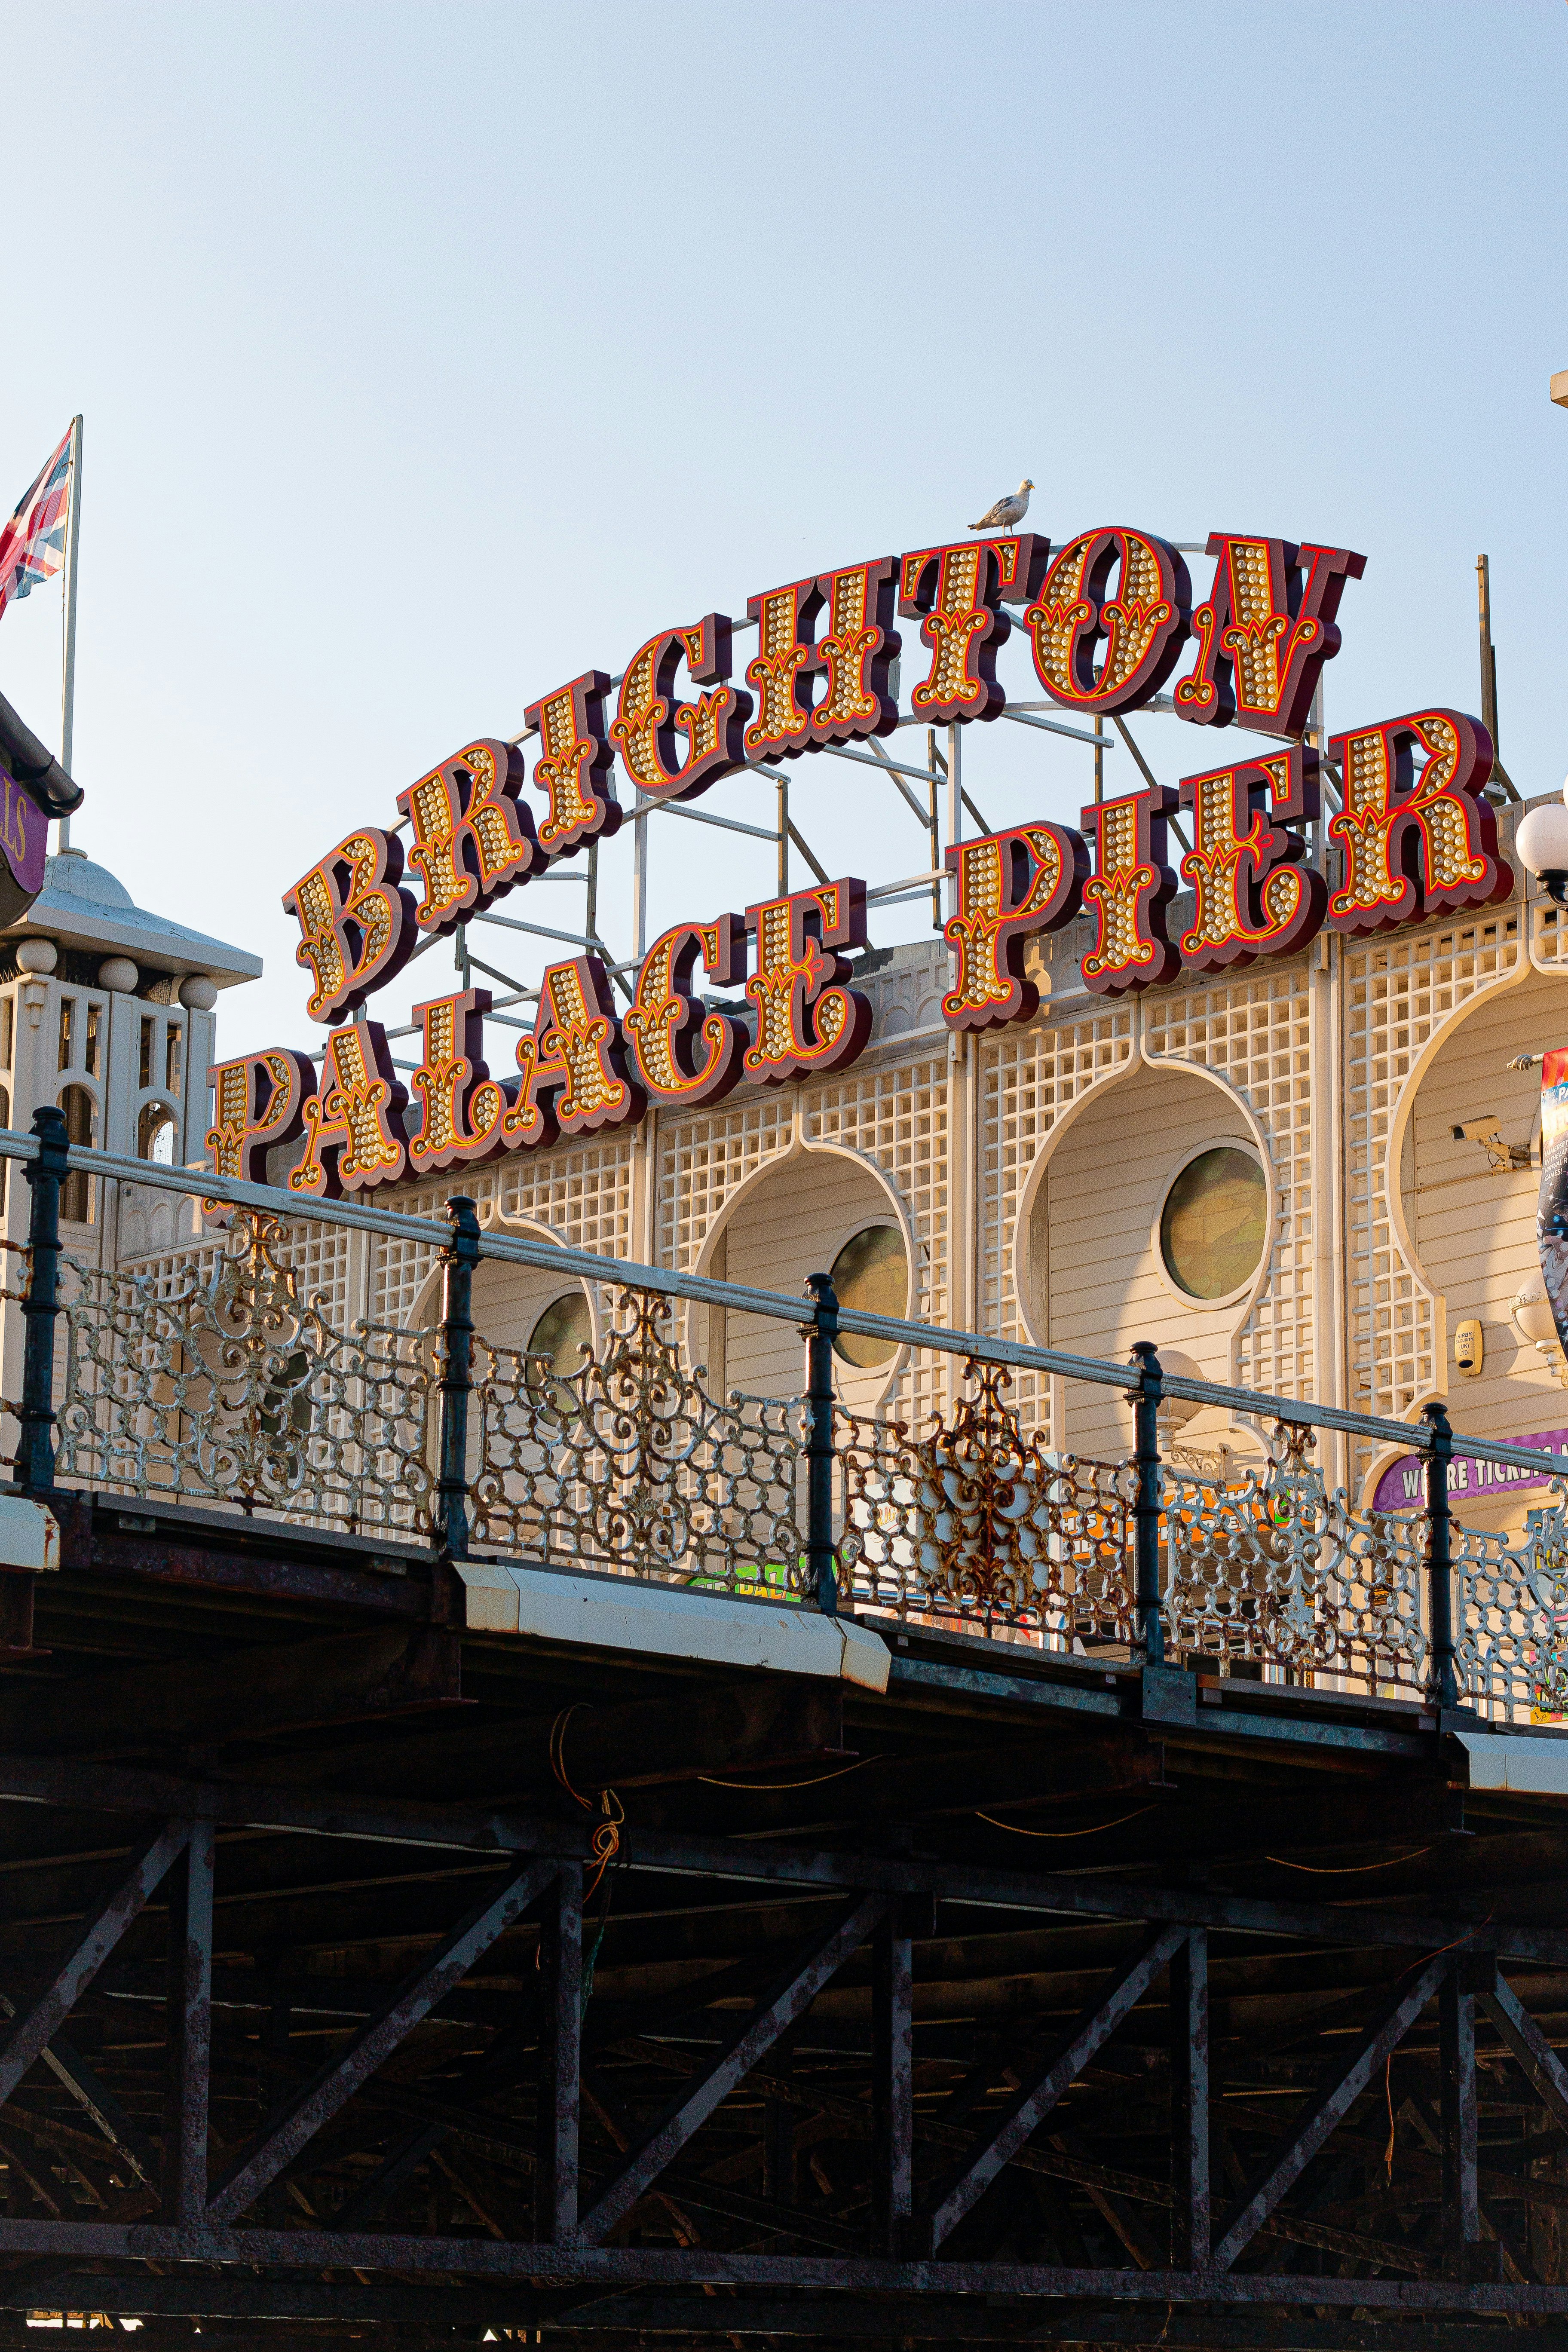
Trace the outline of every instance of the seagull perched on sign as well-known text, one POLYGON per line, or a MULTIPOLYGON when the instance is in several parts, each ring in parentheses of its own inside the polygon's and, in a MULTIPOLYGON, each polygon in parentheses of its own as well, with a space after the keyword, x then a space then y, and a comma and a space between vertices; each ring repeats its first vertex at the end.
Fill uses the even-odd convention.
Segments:
POLYGON ((996 501, 978 521, 968 526, 973 530, 1011 530, 1023 521, 1029 503, 1029 494, 1035 486, 1031 480, 1025 478, 1020 484, 1017 493, 1005 495, 996 501))

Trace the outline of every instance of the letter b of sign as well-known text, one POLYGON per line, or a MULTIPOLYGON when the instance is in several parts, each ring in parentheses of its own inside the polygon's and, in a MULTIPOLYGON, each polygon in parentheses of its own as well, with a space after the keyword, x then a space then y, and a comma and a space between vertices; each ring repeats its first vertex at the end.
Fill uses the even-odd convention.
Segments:
POLYGON ((397 835, 367 826, 344 839, 283 897, 282 907, 299 921, 302 936, 295 959, 312 972, 314 983, 307 1003, 308 1017, 329 1026, 359 1009, 373 991, 389 982, 402 968, 416 943, 415 905, 411 894, 399 887, 403 871, 403 849, 397 835))

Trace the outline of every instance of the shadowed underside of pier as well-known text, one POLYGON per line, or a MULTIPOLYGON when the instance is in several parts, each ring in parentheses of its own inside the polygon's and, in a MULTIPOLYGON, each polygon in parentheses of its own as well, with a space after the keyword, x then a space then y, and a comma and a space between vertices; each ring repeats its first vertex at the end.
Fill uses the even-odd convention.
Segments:
POLYGON ((889 1687, 468 1631, 460 1578, 424 1551, 86 1496, 61 1498, 62 1568, 36 1580, 32 1633, 0 1672, 1 2339, 39 2343, 38 2315, 138 2315, 144 2341, 451 2341, 730 2337, 1405 2347, 1568 2342, 1568 1811, 1551 1796, 1471 1792, 1461 1718, 1390 1702, 1093 1662, 887 1622, 889 1687))

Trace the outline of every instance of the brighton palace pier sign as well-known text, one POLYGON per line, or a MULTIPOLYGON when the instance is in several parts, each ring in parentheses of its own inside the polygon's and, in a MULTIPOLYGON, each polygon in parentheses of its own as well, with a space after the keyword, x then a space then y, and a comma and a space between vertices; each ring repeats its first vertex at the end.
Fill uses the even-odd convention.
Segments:
POLYGON ((1493 749, 1479 722, 1448 707, 1429 707, 1347 731, 1330 745, 1343 799, 1328 829, 1343 851, 1343 882, 1333 893, 1308 858, 1302 826, 1319 814, 1319 752, 1300 740, 1321 667, 1341 643, 1334 615, 1363 557, 1341 548, 1216 531, 1213 584, 1195 609, 1183 556, 1153 534, 1110 527, 1079 534, 1057 553, 1036 533, 981 539, 863 562, 766 590, 748 602, 758 639, 742 686, 732 680, 731 621, 719 613, 653 635, 627 661, 612 716, 609 677, 593 668, 541 698, 525 714, 539 748, 531 780, 516 745, 477 739, 397 796, 418 891, 407 887, 400 833, 367 824, 331 846, 285 896, 312 982, 308 1013, 328 1027, 320 1083, 307 1055, 279 1048, 216 1066, 211 1153, 220 1173, 261 1180, 268 1150, 306 1137, 289 1187, 317 1198, 368 1190, 640 1118, 649 1104, 710 1105, 743 1080, 771 1085, 846 1066, 865 1048, 872 1018, 841 951, 866 943, 865 883, 852 877, 675 925, 652 943, 618 1016, 601 960, 588 952, 549 966, 511 1076, 489 1074, 482 1034, 490 994, 475 987, 415 1007, 424 1048, 408 1092, 393 1068, 383 1027, 360 1011, 428 934, 442 933, 621 825, 615 767, 648 799, 689 799, 751 761, 792 758, 892 731, 896 614, 916 621, 930 662, 908 698, 910 715, 941 725, 995 719, 1005 707, 994 659, 1019 613, 1041 688, 1066 710, 1093 717, 1136 710, 1183 666, 1170 698, 1177 716, 1203 728, 1254 730, 1272 741, 1183 780, 1084 808, 1081 831, 1044 820, 952 845, 947 1023, 961 1030, 1030 1019, 1038 998, 1024 970, 1025 942, 1090 908, 1099 927, 1080 966, 1086 987, 1110 997, 1299 950, 1323 926, 1357 935, 1509 896, 1487 785, 1493 749), (1167 861, 1167 825, 1178 805, 1191 812, 1193 844, 1180 866, 1195 896, 1189 927, 1172 939, 1166 913, 1179 884, 1167 861), (694 993, 698 966, 717 989, 743 988, 755 1011, 750 1026, 694 993))

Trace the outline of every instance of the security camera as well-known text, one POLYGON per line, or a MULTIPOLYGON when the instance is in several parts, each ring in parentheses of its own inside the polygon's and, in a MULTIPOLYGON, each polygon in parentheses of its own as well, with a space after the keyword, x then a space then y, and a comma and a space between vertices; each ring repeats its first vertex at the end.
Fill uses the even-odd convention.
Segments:
POLYGON ((1451 1133, 1453 1140, 1467 1140, 1480 1144, 1487 1155, 1489 1172, 1506 1172, 1514 1168, 1531 1165, 1530 1146, 1505 1143, 1501 1135, 1500 1118, 1495 1115, 1487 1115, 1452 1127, 1451 1133))

